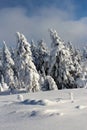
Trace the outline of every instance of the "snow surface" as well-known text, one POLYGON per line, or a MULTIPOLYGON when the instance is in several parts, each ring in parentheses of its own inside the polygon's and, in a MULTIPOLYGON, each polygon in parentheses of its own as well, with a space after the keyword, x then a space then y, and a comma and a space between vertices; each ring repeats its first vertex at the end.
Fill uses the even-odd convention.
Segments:
POLYGON ((81 89, 61 90, 49 91, 43 92, 29 93, 25 93, 10 95, 0 95, 0 130, 87 130, 87 89, 83 88, 79 88, 81 89), (71 97, 73 94, 73 103, 71 97), (22 98, 24 100, 20 101, 22 100, 18 100, 22 98))

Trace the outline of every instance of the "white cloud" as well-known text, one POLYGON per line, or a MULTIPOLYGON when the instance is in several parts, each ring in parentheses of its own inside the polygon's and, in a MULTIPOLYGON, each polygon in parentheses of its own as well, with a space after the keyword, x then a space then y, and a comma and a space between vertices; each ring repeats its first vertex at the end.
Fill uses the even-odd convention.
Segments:
POLYGON ((57 8, 53 8, 49 7, 51 8, 44 8, 36 12, 37 15, 29 16, 26 15, 26 10, 25 10, 21 8, 9 8, 1 10, 0 11, 0 45, 4 39, 6 41, 8 45, 9 45, 13 44, 11 45, 15 46, 15 40, 16 42, 15 33, 18 31, 24 33, 24 35, 28 38, 29 42, 32 38, 36 40, 34 41, 44 38, 47 44, 50 44, 50 39, 48 31, 48 28, 55 28, 59 34, 61 38, 65 40, 66 41, 72 41, 75 46, 76 43, 78 48, 78 46, 82 47, 85 43, 86 45, 87 39, 87 35, 86 37, 87 31, 87 17, 83 18, 79 20, 73 20, 73 14, 69 12, 66 12, 62 10, 58 10, 57 8))

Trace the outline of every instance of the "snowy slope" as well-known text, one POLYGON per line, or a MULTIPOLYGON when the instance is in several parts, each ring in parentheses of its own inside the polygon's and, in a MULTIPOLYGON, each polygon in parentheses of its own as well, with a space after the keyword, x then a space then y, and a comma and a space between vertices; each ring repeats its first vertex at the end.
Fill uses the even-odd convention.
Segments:
POLYGON ((42 92, 30 93, 25 93, 20 96, 19 97, 22 98, 22 101, 20 101, 17 94, 13 95, 1 95, 0 98, 0 130, 83 130, 87 130, 87 89, 73 89, 69 90, 62 90, 42 92), (24 101, 23 99, 24 97, 24 101))

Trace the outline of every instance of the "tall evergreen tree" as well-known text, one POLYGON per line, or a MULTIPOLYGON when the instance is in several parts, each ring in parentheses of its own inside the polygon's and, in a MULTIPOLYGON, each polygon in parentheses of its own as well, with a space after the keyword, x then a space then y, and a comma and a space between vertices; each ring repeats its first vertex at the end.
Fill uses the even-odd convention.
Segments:
POLYGON ((16 57, 15 61, 16 67, 18 74, 18 78, 20 86, 21 87, 25 87, 27 90, 32 91, 38 91, 40 89, 39 82, 39 75, 33 62, 32 54, 31 50, 30 45, 27 41, 27 40, 23 34, 20 34, 18 31, 17 36, 17 46, 16 51, 17 49, 16 53, 16 57))
POLYGON ((43 71, 45 71, 46 76, 48 72, 48 67, 50 66, 48 65, 48 59, 49 59, 49 52, 47 48, 46 45, 43 40, 38 41, 37 48, 34 43, 31 44, 31 50, 32 50, 32 53, 34 58, 34 61, 37 69, 42 75, 43 71), (44 69, 44 70, 43 70, 44 69))
MULTIPOLYGON (((76 71, 77 73, 75 65, 72 59, 71 53, 69 49, 65 44, 64 41, 60 40, 62 39, 60 38, 55 30, 50 30, 50 36, 52 41, 51 45, 52 47, 50 55, 50 66, 49 73, 54 79, 57 84, 59 89, 66 88, 73 88, 77 87, 76 82, 76 71)), ((78 66, 77 67, 78 69, 78 66)))

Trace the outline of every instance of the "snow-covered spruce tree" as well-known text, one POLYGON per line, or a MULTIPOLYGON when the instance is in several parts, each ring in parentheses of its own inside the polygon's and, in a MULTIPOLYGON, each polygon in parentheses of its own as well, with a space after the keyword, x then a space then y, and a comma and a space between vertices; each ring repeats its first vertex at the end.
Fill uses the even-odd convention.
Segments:
POLYGON ((48 74, 49 64, 49 52, 46 46, 46 45, 43 40, 41 40, 38 42, 38 46, 36 47, 38 47, 38 51, 39 57, 38 56, 39 62, 38 60, 39 64, 40 71, 41 73, 45 73, 47 75, 48 74), (43 71, 44 71, 45 72, 43 72, 43 71))
POLYGON ((2 58, 2 49, 0 49, 0 62, 2 58))
POLYGON ((80 78, 77 79, 77 84, 78 84, 78 86, 83 87, 86 85, 87 82, 87 47, 84 47, 83 51, 82 56, 80 56, 79 51, 76 52, 76 55, 77 55, 76 57, 78 58, 81 59, 82 72, 80 78), (80 58, 81 57, 81 58, 80 58))
POLYGON ((3 70, 3 74, 5 83, 7 83, 7 84, 11 90, 15 88, 14 77, 14 73, 13 69, 14 63, 13 59, 11 58, 11 54, 9 50, 8 49, 8 48, 5 43, 6 42, 3 42, 4 46, 3 47, 2 62, 3 70))
POLYGON ((1 83, 1 78, 2 76, 1 75, 3 74, 2 70, 3 72, 2 61, 2 50, 0 48, 0 81, 1 83))
POLYGON ((71 57, 75 68, 75 72, 76 72, 75 74, 76 78, 81 76, 80 75, 82 72, 82 66, 81 61, 82 63, 82 58, 81 53, 79 49, 73 48, 72 44, 70 43, 68 43, 68 48, 70 52, 71 57))
POLYGON ((83 59, 86 60, 87 58, 87 46, 83 48, 83 59))
POLYGON ((31 46, 31 48, 34 59, 35 64, 38 71, 42 74, 43 72, 43 68, 47 76, 48 70, 49 64, 48 66, 49 53, 47 48, 46 45, 43 40, 41 40, 39 41, 38 42, 37 48, 33 43, 31 46))
POLYGON ((0 81, 1 83, 1 79, 2 71, 2 63, 0 59, 0 81))
POLYGON ((10 47, 10 51, 12 59, 15 60, 15 52, 14 48, 10 47))
POLYGON ((33 40, 31 42, 31 49, 33 60, 34 63, 37 69, 38 69, 38 60, 39 54, 38 53, 38 49, 33 40))
POLYGON ((27 41, 27 40, 24 35, 19 33, 18 31, 17 33, 17 43, 16 54, 15 58, 16 57, 15 61, 16 69, 18 73, 19 86, 22 88, 22 87, 26 88, 27 91, 38 91, 40 89, 39 82, 39 75, 33 62, 32 54, 31 52, 30 45, 27 41))
POLYGON ((55 30, 50 30, 50 36, 52 41, 51 46, 52 48, 50 54, 50 66, 49 73, 54 79, 59 89, 66 88, 73 88, 77 87, 76 82, 76 80, 77 76, 76 78, 77 73, 75 65, 72 59, 71 53, 69 49, 65 44, 60 38, 55 30))
POLYGON ((74 55, 75 51, 74 47, 73 47, 71 42, 68 42, 67 44, 67 48, 70 52, 70 54, 73 60, 74 60, 74 55))
POLYGON ((82 59, 80 51, 81 50, 75 49, 74 57, 72 58, 75 60, 73 60, 75 68, 76 73, 76 77, 80 77, 81 72, 82 74, 82 70, 81 61, 82 59))

